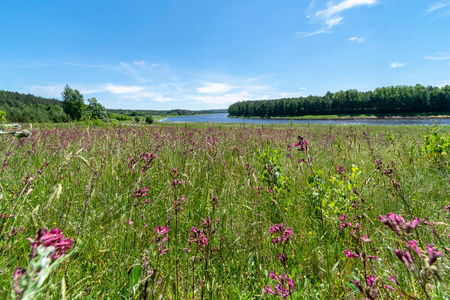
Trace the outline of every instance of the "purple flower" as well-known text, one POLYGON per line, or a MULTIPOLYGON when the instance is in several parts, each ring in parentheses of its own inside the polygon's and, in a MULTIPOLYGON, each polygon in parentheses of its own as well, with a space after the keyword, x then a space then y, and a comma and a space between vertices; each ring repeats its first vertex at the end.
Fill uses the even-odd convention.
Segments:
POLYGON ((411 240, 413 241, 408 241, 409 247, 411 249, 420 257, 418 258, 422 258, 423 256, 421 250, 418 246, 418 244, 416 240, 411 240))
POLYGON ((281 253, 277 255, 277 257, 282 264, 285 265, 287 261, 287 257, 282 253, 281 253))
POLYGON ((168 236, 167 236, 170 231, 169 226, 161 226, 157 225, 154 230, 157 234, 157 235, 154 239, 155 244, 158 246, 158 255, 161 256, 166 254, 169 249, 164 247, 166 247, 165 243, 168 241, 168 236))
POLYGON ((372 241, 372 240, 368 238, 367 238, 364 234, 361 238, 362 241, 366 243, 368 243, 372 241))
POLYGON ((73 244, 73 239, 67 238, 61 233, 61 229, 53 229, 50 231, 44 228, 40 228, 37 235, 36 235, 34 240, 30 238, 26 238, 30 243, 30 245, 33 249, 31 254, 31 258, 35 258, 36 254, 37 247, 41 245, 45 247, 49 247, 51 246, 55 248, 55 250, 51 257, 54 260, 65 254, 66 251, 70 249, 73 244))
POLYGON ((361 256, 357 254, 352 252, 347 249, 347 250, 344 251, 346 256, 349 258, 353 258, 353 257, 357 258, 361 256))
POLYGON ((271 294, 276 295, 285 299, 287 299, 295 289, 294 283, 292 279, 291 278, 290 279, 288 274, 283 274, 275 275, 275 271, 271 271, 269 275, 269 278, 277 282, 276 283, 272 290, 271 285, 267 285, 265 292, 267 294, 271 294))
POLYGON ((389 276, 389 280, 395 284, 398 285, 398 281, 396 280, 394 276, 389 276))
POLYGON ((290 239, 293 234, 292 228, 287 227, 282 223, 278 224, 276 224, 269 229, 269 233, 276 235, 280 235, 273 238, 272 242, 274 245, 283 241, 286 245, 290 239))
POLYGON ((136 189, 137 190, 133 193, 132 197, 135 198, 141 198, 146 196, 150 193, 148 193, 149 187, 144 187, 146 188, 136 189))
POLYGON ((397 234, 400 235, 402 234, 402 230, 403 230, 407 233, 405 234, 410 234, 414 228, 415 229, 422 221, 422 220, 416 217, 411 221, 406 222, 403 217, 400 216, 394 213, 389 213, 385 216, 378 216, 378 219, 382 222, 393 231, 397 234))
POLYGON ((14 292, 18 295, 20 295, 22 294, 24 290, 23 288, 21 289, 20 279, 24 274, 26 277, 26 269, 16 268, 13 275, 13 288, 14 292))
POLYGON ((308 145, 307 140, 303 138, 303 137, 299 135, 297 138, 299 140, 292 146, 296 147, 300 147, 298 149, 299 151, 303 151, 307 149, 308 149, 308 145))
POLYGON ((367 276, 366 282, 367 280, 367 285, 370 287, 374 287, 376 279, 376 277, 374 276, 369 276, 368 278, 367 276))
POLYGON ((401 262, 408 268, 409 268, 413 267, 414 263, 413 259, 409 251, 405 250, 402 251, 397 249, 395 249, 393 250, 401 262))
POLYGON ((442 256, 442 252, 438 251, 436 251, 437 249, 432 245, 426 245, 427 255, 428 253, 429 260, 428 262, 429 266, 432 266, 436 261, 438 257, 442 256))

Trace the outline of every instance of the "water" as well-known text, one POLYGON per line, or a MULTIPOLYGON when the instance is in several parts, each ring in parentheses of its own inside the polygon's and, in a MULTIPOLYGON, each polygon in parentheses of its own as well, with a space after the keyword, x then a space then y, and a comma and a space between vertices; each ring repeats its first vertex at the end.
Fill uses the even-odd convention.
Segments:
POLYGON ((442 118, 427 118, 423 119, 411 118, 405 118, 393 119, 389 118, 383 119, 360 119, 338 120, 318 120, 312 119, 308 120, 304 119, 300 120, 287 120, 263 119, 228 118, 226 113, 216 113, 218 114, 204 115, 196 115, 190 116, 172 117, 161 120, 161 122, 203 122, 226 123, 236 123, 267 124, 288 124, 292 123, 301 124, 324 124, 345 125, 352 124, 375 125, 431 125, 435 122, 440 125, 450 125, 450 118, 440 119, 442 118))

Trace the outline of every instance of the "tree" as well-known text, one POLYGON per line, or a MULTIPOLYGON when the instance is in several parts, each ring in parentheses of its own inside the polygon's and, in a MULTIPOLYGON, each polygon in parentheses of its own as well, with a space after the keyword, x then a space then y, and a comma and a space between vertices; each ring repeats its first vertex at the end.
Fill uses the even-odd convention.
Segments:
POLYGON ((99 119, 105 122, 109 122, 109 118, 106 110, 105 107, 100 104, 95 97, 91 97, 93 98, 88 99, 89 105, 88 103, 87 109, 89 113, 91 118, 94 118, 99 119))
POLYGON ((153 117, 151 115, 147 115, 145 119, 145 122, 148 124, 152 124, 154 121, 153 117))
POLYGON ((83 114, 85 106, 83 96, 78 90, 74 90, 69 87, 69 85, 67 85, 62 93, 63 102, 62 104, 64 112, 68 115, 74 120, 80 120, 83 114))
POLYGON ((139 123, 140 121, 140 119, 137 115, 134 119, 135 123, 139 123))
POLYGON ((6 121, 6 118, 7 114, 5 112, 0 110, 0 122, 6 121))

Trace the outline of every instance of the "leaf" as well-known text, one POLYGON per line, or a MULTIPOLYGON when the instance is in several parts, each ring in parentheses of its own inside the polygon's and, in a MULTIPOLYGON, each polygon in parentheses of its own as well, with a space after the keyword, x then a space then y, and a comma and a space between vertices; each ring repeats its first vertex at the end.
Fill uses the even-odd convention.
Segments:
POLYGON ((130 273, 130 287, 133 288, 137 283, 138 285, 141 275, 141 273, 142 269, 140 265, 136 265, 138 266, 133 267, 132 271, 130 273))

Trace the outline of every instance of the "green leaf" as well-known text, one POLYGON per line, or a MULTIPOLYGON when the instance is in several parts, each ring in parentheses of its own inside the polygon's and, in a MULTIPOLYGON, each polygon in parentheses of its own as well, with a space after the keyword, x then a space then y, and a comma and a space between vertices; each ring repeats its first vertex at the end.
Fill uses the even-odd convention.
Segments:
POLYGON ((133 267, 132 271, 130 273, 130 287, 132 288, 139 283, 139 281, 141 277, 141 273, 142 269, 140 265, 136 265, 138 266, 133 267))

